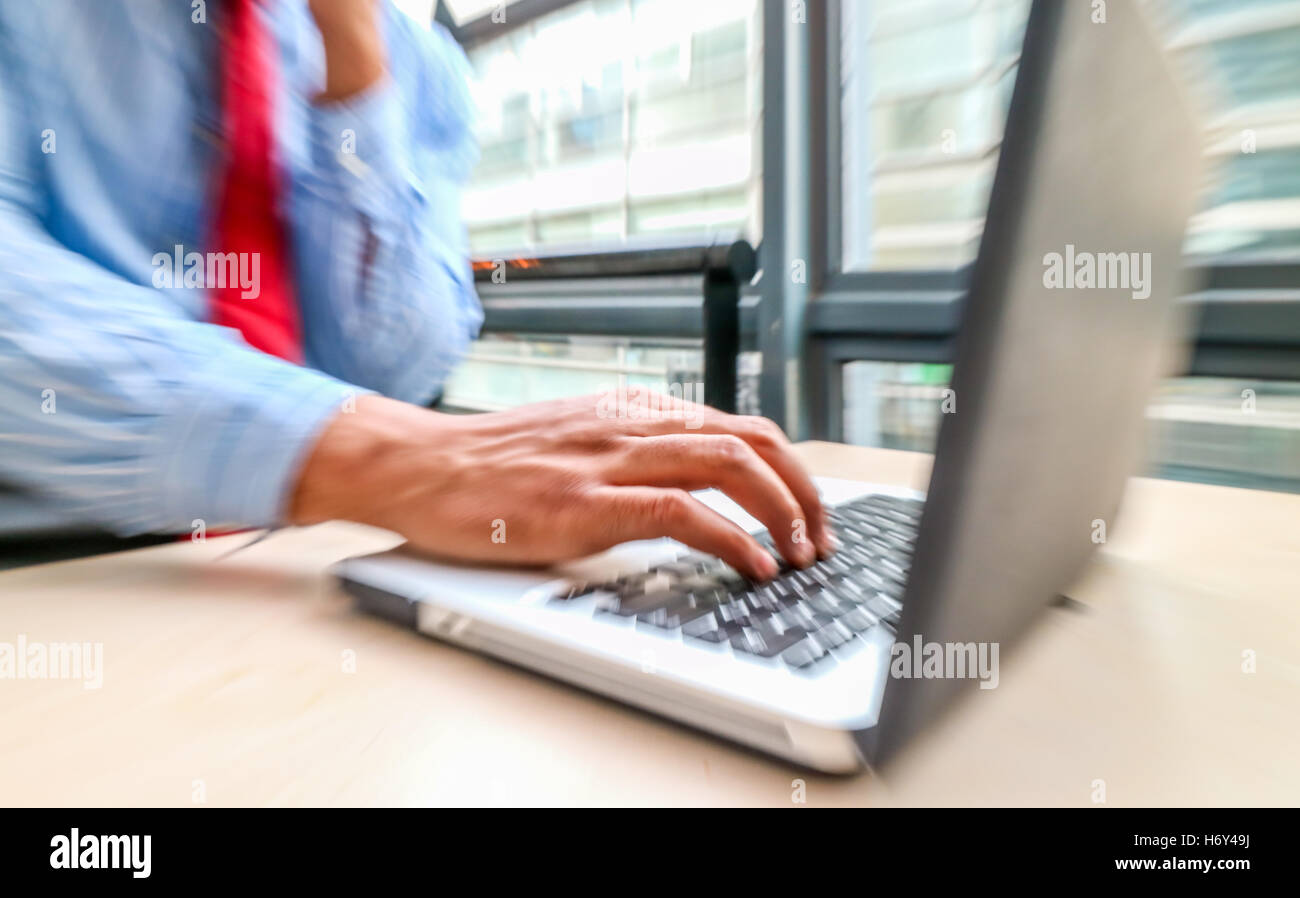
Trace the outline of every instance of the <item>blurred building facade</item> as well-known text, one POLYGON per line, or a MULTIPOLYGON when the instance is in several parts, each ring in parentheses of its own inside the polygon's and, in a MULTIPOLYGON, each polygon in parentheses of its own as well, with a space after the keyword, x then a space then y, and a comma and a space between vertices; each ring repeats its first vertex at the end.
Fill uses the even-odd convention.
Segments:
MULTIPOLYGON (((755 0, 578 0, 473 46, 469 55, 478 79, 483 157, 464 204, 473 250, 480 257, 531 248, 595 249, 686 234, 733 233, 758 243, 762 237, 763 4, 755 0)), ((842 0, 838 8, 838 89, 839 257, 845 272, 950 270, 971 262, 977 249, 1029 5, 1028 0, 842 0)), ((1187 237, 1188 261, 1300 259, 1300 3, 1295 0, 1150 0, 1149 7, 1175 53, 1207 93, 1206 152, 1218 163, 1187 237)), ((1300 382, 1189 376, 1168 381, 1151 405, 1152 469, 1167 476, 1300 489, 1300 382)), ((702 363, 698 342, 494 334, 480 343, 449 387, 449 401, 467 408, 494 408, 625 383, 670 384, 698 376, 702 363)), ((856 443, 925 450, 933 444, 948 365, 860 360, 842 366, 843 439, 856 443)), ((741 361, 742 409, 756 411, 757 356, 746 352, 741 361)))

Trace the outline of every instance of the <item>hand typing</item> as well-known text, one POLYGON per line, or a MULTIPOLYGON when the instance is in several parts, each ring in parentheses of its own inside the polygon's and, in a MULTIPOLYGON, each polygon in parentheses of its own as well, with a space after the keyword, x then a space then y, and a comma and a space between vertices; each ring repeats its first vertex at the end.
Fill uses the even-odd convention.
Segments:
POLYGON ((444 557, 481 562, 541 564, 586 556, 624 541, 667 536, 717 556, 751 578, 767 579, 777 572, 772 557, 742 529, 693 498, 687 491, 717 486, 767 526, 780 553, 794 565, 805 566, 833 549, 817 491, 776 424, 762 418, 728 415, 704 406, 663 397, 660 414, 631 416, 602 409, 602 397, 574 398, 481 415, 444 415, 374 395, 359 399, 354 412, 340 412, 326 429, 300 475, 290 514, 296 524, 344 518, 395 530, 416 547, 444 557))

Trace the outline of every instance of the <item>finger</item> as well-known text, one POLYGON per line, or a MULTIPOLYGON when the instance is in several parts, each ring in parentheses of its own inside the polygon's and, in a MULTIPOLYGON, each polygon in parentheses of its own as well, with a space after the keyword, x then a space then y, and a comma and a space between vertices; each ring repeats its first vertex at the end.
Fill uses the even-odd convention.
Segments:
POLYGON ((693 490, 716 486, 763 523, 772 535, 777 549, 793 564, 803 567, 816 561, 816 548, 806 536, 807 527, 802 508, 784 482, 750 445, 738 437, 730 434, 700 435, 673 434, 661 436, 627 439, 613 456, 606 475, 614 485, 643 485, 693 490))
POLYGON ((684 490, 639 486, 618 487, 610 486, 595 490, 595 496, 601 519, 607 522, 611 544, 630 540, 669 537, 701 551, 718 557, 749 578, 761 581, 771 579, 777 572, 777 566, 771 555, 739 526, 701 503, 684 490))
POLYGON ((828 556, 835 551, 835 541, 817 488, 802 462, 794 452, 792 445, 778 426, 768 419, 755 416, 729 416, 738 428, 737 435, 749 443, 787 485, 802 509, 808 525, 808 535, 823 556, 828 556))
POLYGON ((834 540, 816 487, 785 435, 775 423, 763 417, 730 415, 709 407, 670 396, 648 393, 642 399, 638 414, 620 418, 620 427, 625 434, 639 436, 656 436, 674 433, 709 434, 732 434, 746 441, 786 484, 803 510, 810 537, 821 554, 825 556, 834 552, 834 540))

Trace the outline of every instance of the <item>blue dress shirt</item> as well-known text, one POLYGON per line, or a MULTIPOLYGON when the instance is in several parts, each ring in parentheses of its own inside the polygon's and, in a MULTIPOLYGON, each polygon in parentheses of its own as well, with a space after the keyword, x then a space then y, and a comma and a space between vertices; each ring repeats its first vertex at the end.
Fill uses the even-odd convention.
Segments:
POLYGON ((313 104, 325 81, 322 43, 304 0, 273 0, 262 7, 279 53, 278 151, 307 364, 299 367, 252 350, 234 331, 207 323, 206 291, 157 279, 159 254, 205 252, 220 159, 220 0, 0 0, 0 482, 30 492, 64 516, 121 533, 189 532, 197 519, 207 526, 281 524, 296 474, 323 426, 361 392, 373 391, 420 404, 433 397, 481 324, 458 205, 460 188, 475 158, 465 58, 446 33, 417 26, 385 1, 382 14, 390 77, 343 103, 313 104))

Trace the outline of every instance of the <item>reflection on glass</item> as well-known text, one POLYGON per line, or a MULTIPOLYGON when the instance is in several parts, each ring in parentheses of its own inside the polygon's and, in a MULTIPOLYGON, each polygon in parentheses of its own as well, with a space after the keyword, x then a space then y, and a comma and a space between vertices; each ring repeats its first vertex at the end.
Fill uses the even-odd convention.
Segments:
MULTIPOLYGON (((971 260, 976 252, 1028 6, 1023 0, 922 0, 865 4, 843 1, 841 92, 843 192, 843 263, 846 270, 955 267, 971 260)), ((1300 2, 1293 0, 1167 0, 1147 4, 1206 104, 1208 146, 1216 174, 1189 229, 1189 253, 1271 257, 1300 253, 1300 2)))
POLYGON ((474 344, 469 355, 448 382, 443 404, 463 410, 491 411, 544 400, 598 393, 635 386, 669 392, 675 385, 682 395, 702 389, 703 354, 699 341, 637 339, 567 336, 543 337, 494 334, 485 336, 474 344))
POLYGON ((956 267, 972 259, 977 248, 1028 8, 1026 0, 913 0, 879 3, 842 2, 841 92, 843 216, 842 266, 847 270, 956 267))
MULTIPOLYGON (((577 395, 600 394, 610 390, 635 386, 703 402, 703 352, 699 340, 637 339, 491 334, 478 341, 448 383, 442 405, 453 411, 493 411, 528 403, 577 395)), ((761 369, 761 353, 741 351, 737 360, 737 413, 759 414, 758 382, 761 369)))
POLYGON ((1183 60, 1209 75, 1204 81, 1209 103, 1208 138, 1218 175, 1190 229, 1188 248, 1194 254, 1233 254, 1244 257, 1271 257, 1300 254, 1300 4, 1292 0, 1247 0, 1243 2, 1208 2, 1204 0, 1169 0, 1171 43, 1183 60))
POLYGON ((581 0, 473 48, 469 55, 477 76, 482 159, 463 204, 475 255, 541 246, 609 246, 639 236, 726 233, 757 240, 759 157, 756 147, 760 102, 760 25, 758 0, 581 0))
MULTIPOLYGON (((1188 377, 1165 380, 1148 405, 1148 472, 1154 476, 1235 486, 1300 492, 1300 382, 1274 381, 1245 381, 1218 378, 1188 377)), ((843 366, 844 441, 854 444, 928 452, 933 451, 942 417, 941 407, 951 375, 951 366, 860 361, 843 366)))

